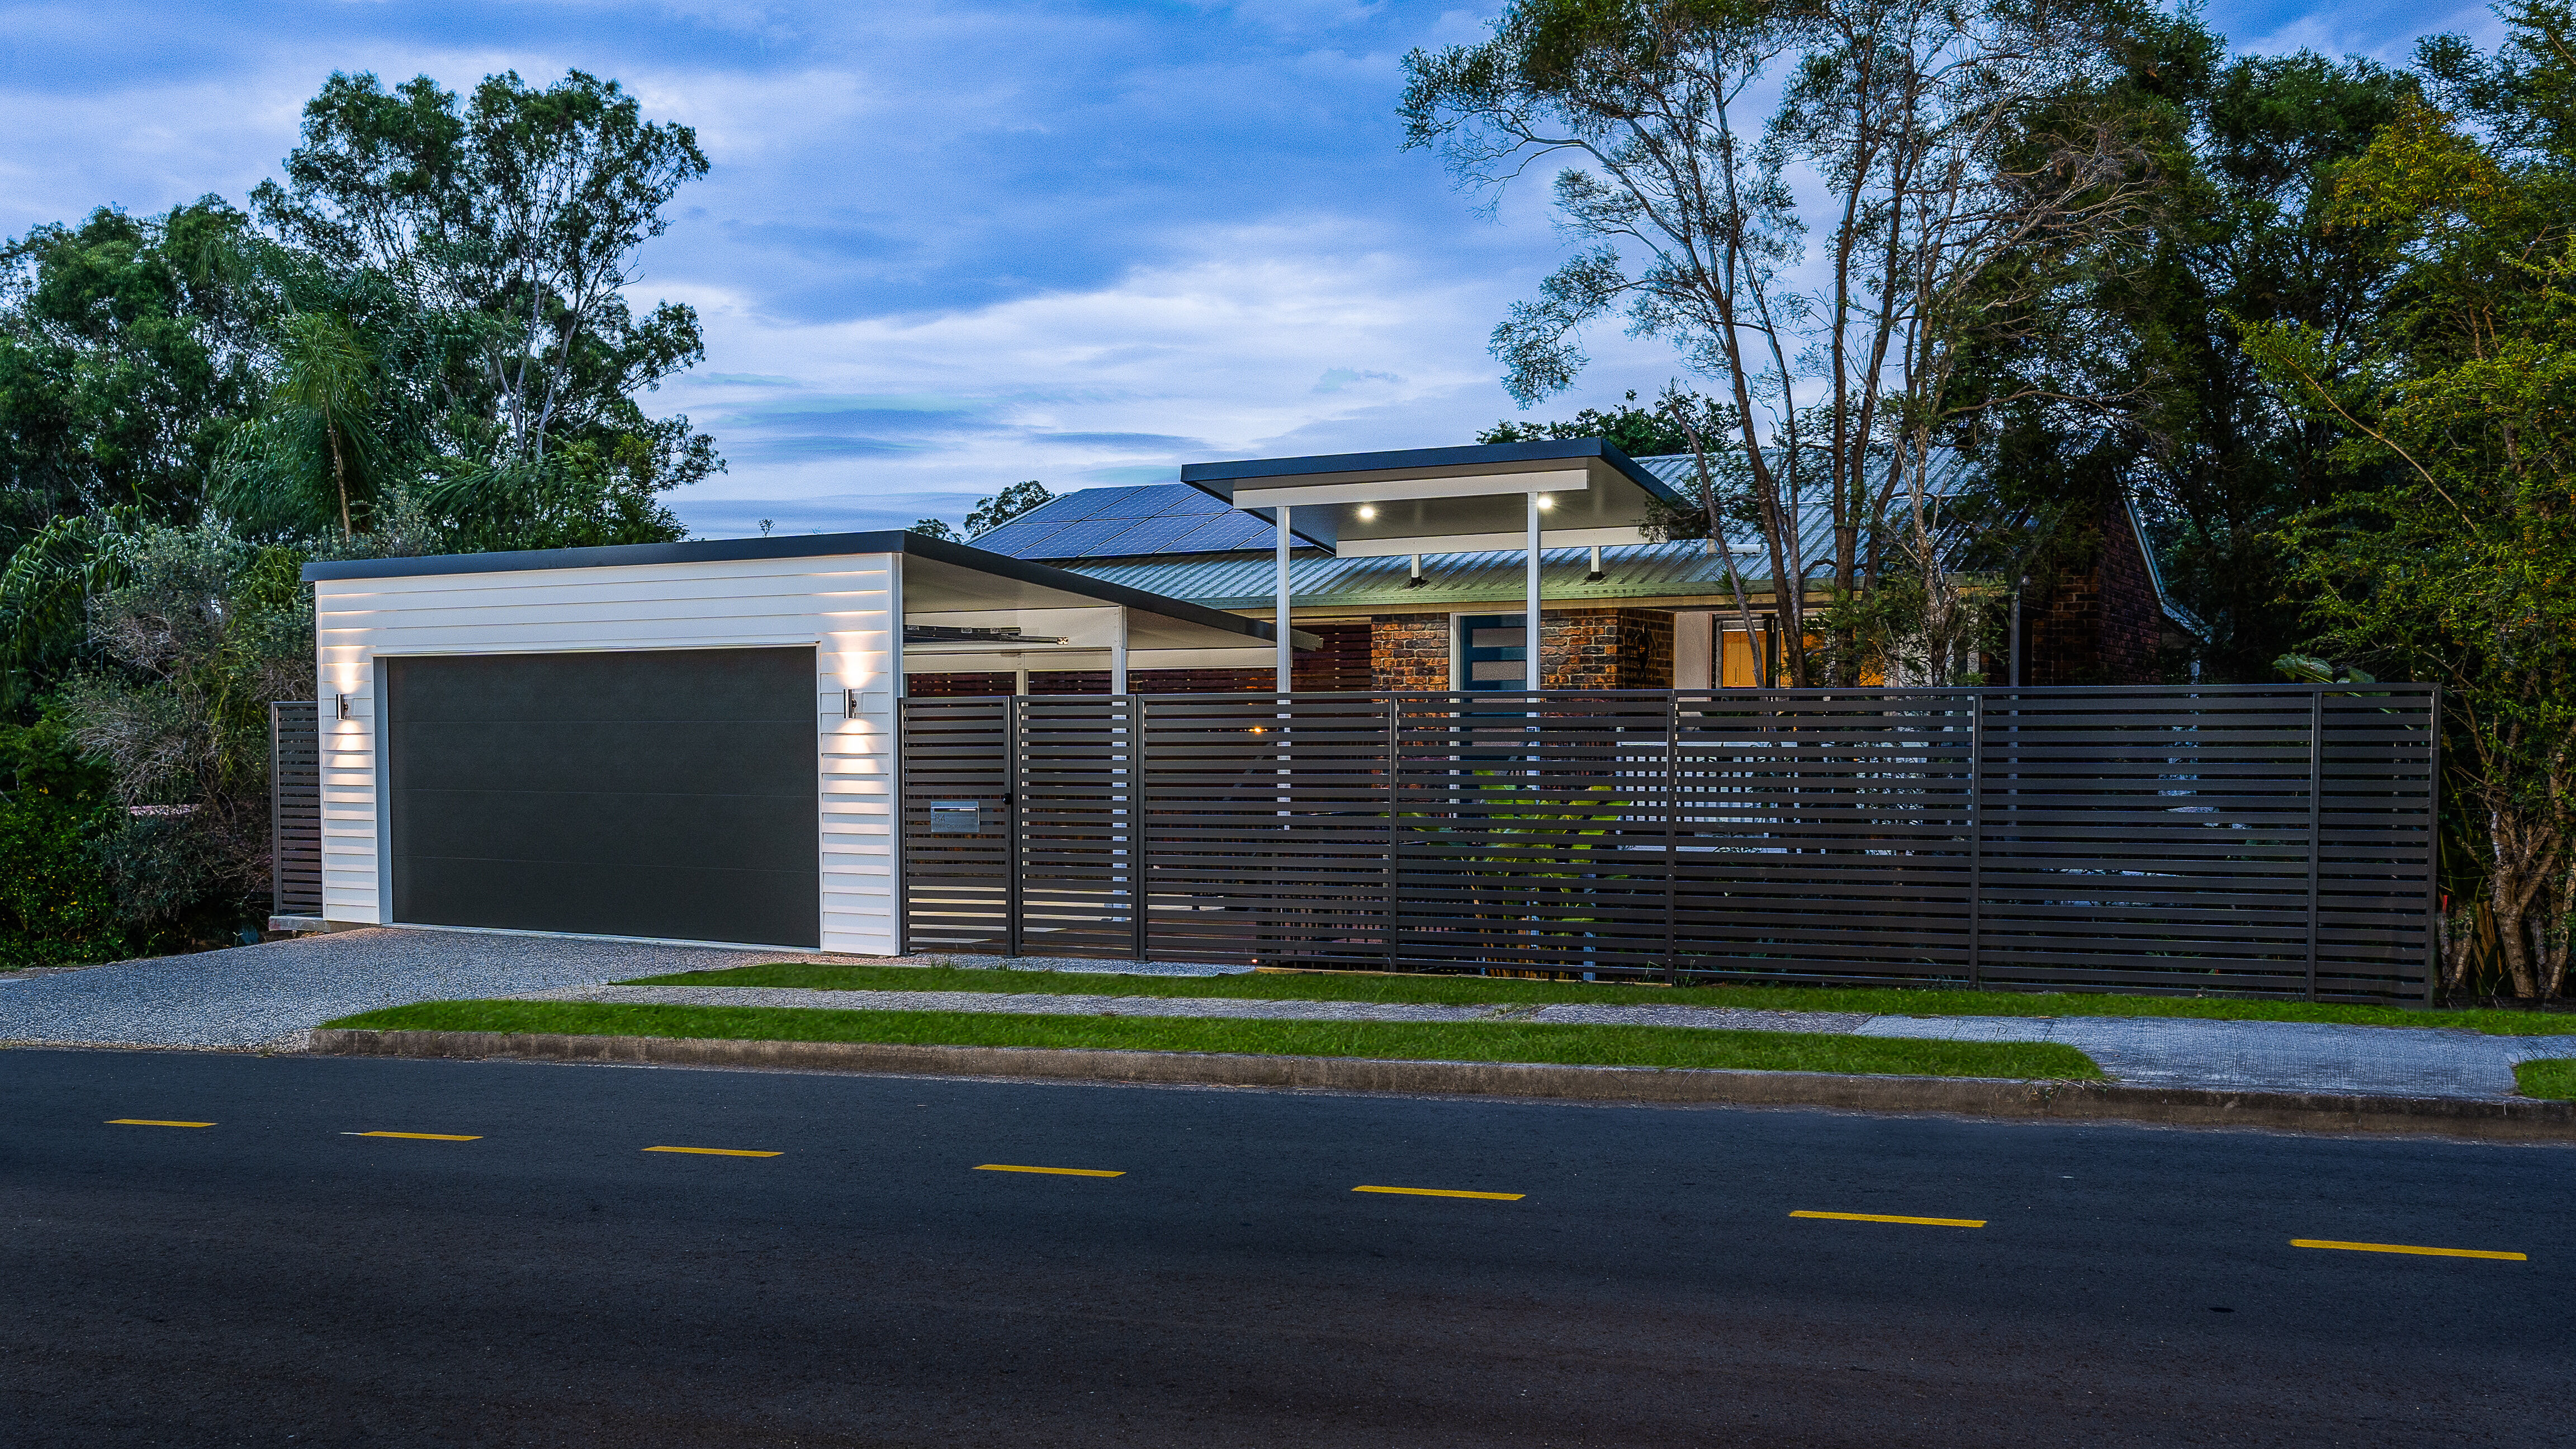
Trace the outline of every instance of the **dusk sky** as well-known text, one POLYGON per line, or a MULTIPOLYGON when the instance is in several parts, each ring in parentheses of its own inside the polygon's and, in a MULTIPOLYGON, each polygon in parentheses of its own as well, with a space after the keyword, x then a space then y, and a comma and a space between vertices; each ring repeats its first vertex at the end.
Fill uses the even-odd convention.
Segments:
MULTIPOLYGON (((1398 149, 1402 54, 1480 37, 1491 10, 1313 0, 1118 5, 674 3, 308 3, 144 5, 0 5, 0 229, 12 235, 104 205, 151 213, 211 191, 239 203, 294 144, 300 108, 333 69, 434 77, 452 90, 507 68, 540 85, 575 67, 624 81, 652 117, 694 125, 714 169, 675 200, 670 233, 647 247, 637 302, 688 301, 707 326, 707 361, 645 400, 654 413, 683 412, 716 437, 730 471, 669 496, 692 530, 707 536, 901 526, 1029 477, 1056 489, 1168 479, 1184 461, 1460 443, 1515 410, 1484 347, 1491 326, 1560 259, 1540 180, 1510 195, 1490 220, 1450 186, 1435 157, 1398 149)), ((2418 34, 2457 30, 2490 44, 2498 28, 2484 7, 2222 3, 2207 14, 2242 50, 2354 52, 2402 63, 2418 34)), ((1659 388, 1677 369, 1664 346, 1625 341, 1613 327, 1597 333, 1583 385, 1527 415, 1546 418, 1659 388)))

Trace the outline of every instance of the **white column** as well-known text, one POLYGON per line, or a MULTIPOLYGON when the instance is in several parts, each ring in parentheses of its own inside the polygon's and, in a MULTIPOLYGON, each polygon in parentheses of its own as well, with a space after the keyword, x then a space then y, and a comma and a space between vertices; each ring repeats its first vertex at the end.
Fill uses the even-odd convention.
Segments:
POLYGON ((1110 676, 1110 695, 1123 696, 1129 693, 1128 670, 1128 649, 1129 619, 1127 606, 1117 607, 1117 623, 1111 649, 1110 676))
POLYGON ((1525 592, 1525 688, 1535 691, 1540 687, 1541 675, 1541 504, 1544 495, 1533 491, 1527 495, 1526 577, 1525 592))
POLYGON ((1290 692, 1293 676, 1292 614, 1290 578, 1291 534, 1291 508, 1282 503, 1276 509, 1275 572, 1276 691, 1283 693, 1290 692))

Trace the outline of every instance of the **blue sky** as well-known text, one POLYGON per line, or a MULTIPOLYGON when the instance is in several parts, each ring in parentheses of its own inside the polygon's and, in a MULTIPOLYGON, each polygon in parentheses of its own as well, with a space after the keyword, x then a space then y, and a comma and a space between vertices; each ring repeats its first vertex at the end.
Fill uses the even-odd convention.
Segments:
MULTIPOLYGON (((1400 150, 1394 109, 1406 50, 1476 39, 1492 7, 1301 0, 1116 5, 572 0, 283 0, 262 4, 0 3, 0 229, 11 235, 106 204, 151 212, 211 191, 239 201, 293 146, 300 107, 333 69, 432 75, 453 90, 505 68, 541 83, 576 67, 623 80, 655 117, 694 125, 714 170, 675 201, 671 232, 648 247, 638 300, 686 300, 707 324, 707 362, 647 400, 715 433, 730 472, 670 496, 684 520, 705 536, 899 526, 1028 477, 1057 489, 1168 478, 1188 460, 1460 443, 1514 409, 1483 346, 1492 325, 1560 259, 1539 186, 1523 187, 1487 218, 1450 187, 1432 156, 1400 150)), ((2226 3, 2206 12, 2241 48, 2405 56, 2416 35, 2449 29, 2491 41, 2496 27, 2482 6, 2226 3)), ((1676 370, 1667 351, 1603 330, 1582 385, 1535 413, 1547 417, 1660 387, 1676 370)))

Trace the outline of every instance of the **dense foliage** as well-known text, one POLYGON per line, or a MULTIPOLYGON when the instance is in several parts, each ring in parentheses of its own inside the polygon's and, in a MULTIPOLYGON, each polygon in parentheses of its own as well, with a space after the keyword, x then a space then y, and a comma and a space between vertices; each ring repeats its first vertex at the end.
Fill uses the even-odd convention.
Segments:
POLYGON ((301 143, 243 210, 213 196, 148 218, 104 207, 77 225, 42 226, 0 249, 0 699, 0 963, 62 961, 224 942, 264 915, 268 881, 267 702, 313 697, 311 604, 297 571, 307 559, 670 541, 684 535, 661 495, 721 467, 711 439, 680 417, 648 417, 638 397, 702 355, 695 313, 667 301, 638 314, 628 299, 640 247, 665 229, 664 206, 708 165, 688 127, 649 120, 619 84, 575 72, 542 89, 499 74, 458 97, 424 76, 388 90, 372 75, 334 75, 305 109, 301 143))

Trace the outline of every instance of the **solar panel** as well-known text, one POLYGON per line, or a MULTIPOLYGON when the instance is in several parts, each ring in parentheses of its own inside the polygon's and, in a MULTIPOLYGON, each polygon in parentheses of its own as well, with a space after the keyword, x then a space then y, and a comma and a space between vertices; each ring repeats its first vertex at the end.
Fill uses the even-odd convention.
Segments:
POLYGON ((1000 526, 969 541, 976 547, 1011 556, 1022 557, 1037 556, 1027 551, 1040 545, 1067 523, 1063 518, 1043 519, 1033 513, 1000 526))
MULTIPOLYGON (((1037 559, 1063 559, 1083 557, 1133 531, 1136 521, 1125 519, 1089 519, 1069 523, 1029 546, 1010 549, 1012 556, 1037 559)), ((1126 551, 1118 547, 1106 550, 1113 553, 1126 551)))
POLYGON ((1229 551, 1272 547, 1275 542, 1275 524, 1247 513, 1228 511, 1208 520, 1202 531, 1189 537, 1189 551, 1229 551))
POLYGON ((1097 522, 1117 522, 1123 526, 1118 533, 1086 551, 1084 556, 1110 556, 1164 552, 1184 537, 1202 528, 1208 521, 1202 517, 1167 517, 1132 519, 1102 519, 1097 522))
POLYGON ((1155 518, 1185 515, 1202 515, 1223 510, 1227 505, 1186 485, 1170 484, 1111 490, 1087 490, 1115 495, 1109 498, 1089 516, 1101 518, 1155 518))

